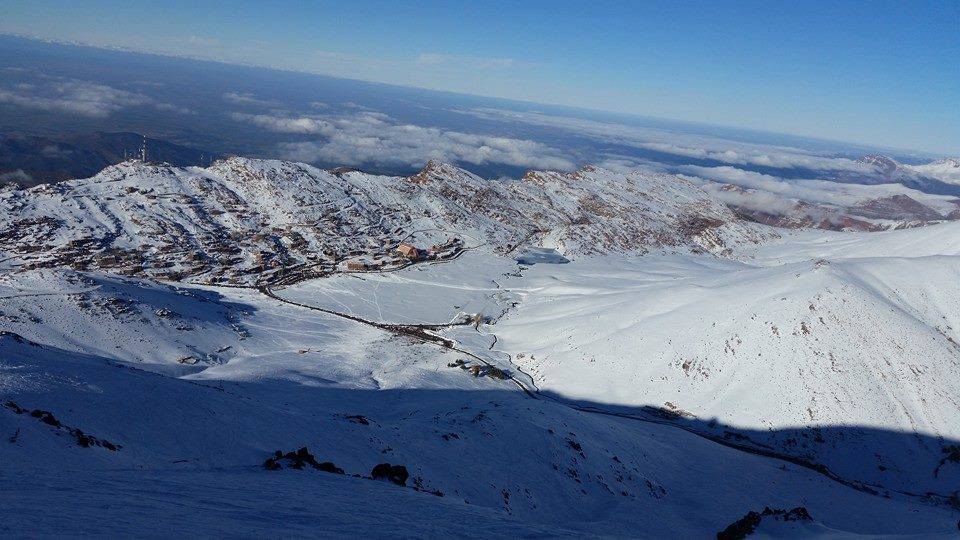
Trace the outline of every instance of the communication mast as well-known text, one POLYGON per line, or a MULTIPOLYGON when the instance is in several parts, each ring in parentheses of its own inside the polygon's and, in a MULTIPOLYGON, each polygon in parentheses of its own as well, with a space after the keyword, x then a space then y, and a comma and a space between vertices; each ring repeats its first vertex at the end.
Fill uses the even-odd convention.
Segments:
POLYGON ((143 163, 147 163, 147 159, 146 138, 144 134, 143 136, 142 143, 140 151, 140 158, 143 163))

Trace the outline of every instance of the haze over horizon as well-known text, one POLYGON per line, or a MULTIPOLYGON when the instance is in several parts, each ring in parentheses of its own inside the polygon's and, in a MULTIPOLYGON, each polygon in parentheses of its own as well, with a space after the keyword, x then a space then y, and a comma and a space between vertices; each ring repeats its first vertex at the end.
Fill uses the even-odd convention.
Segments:
POLYGON ((547 4, 532 2, 520 6, 464 5, 436 2, 402 5, 386 3, 319 3, 306 7, 282 3, 266 8, 247 3, 166 4, 162 9, 138 0, 118 6, 108 2, 85 2, 82 8, 68 2, 16 2, 8 2, 0 32, 164 54, 308 72, 397 85, 735 127, 945 155, 960 155, 960 71, 955 60, 960 56, 960 9, 956 3, 933 1, 906 5, 882 2, 792 7, 785 4, 749 3, 671 6, 649 4, 590 9, 568 5, 566 9, 548 9, 547 4))

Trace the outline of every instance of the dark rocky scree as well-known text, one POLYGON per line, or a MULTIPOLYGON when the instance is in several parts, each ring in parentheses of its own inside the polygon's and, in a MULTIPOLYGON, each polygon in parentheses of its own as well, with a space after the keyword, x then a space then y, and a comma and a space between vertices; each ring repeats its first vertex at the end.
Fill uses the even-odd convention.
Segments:
POLYGON ((464 359, 459 359, 454 362, 446 364, 448 368, 459 368, 468 372, 475 377, 490 377, 495 379, 504 380, 510 378, 510 374, 502 369, 490 365, 474 364, 468 364, 464 359))
POLYGON ((264 468, 268 470, 279 470, 284 468, 303 469, 307 464, 316 469, 325 472, 337 474, 344 474, 344 470, 336 466, 330 461, 318 462, 314 456, 309 451, 307 447, 303 447, 296 451, 284 453, 280 450, 276 450, 273 457, 267 459, 264 463, 264 468))
MULTIPOLYGON (((308 447, 302 447, 296 451, 286 452, 279 450, 275 451, 274 455, 266 460, 262 466, 267 470, 280 470, 285 468, 301 470, 308 466, 321 471, 336 474, 344 474, 343 469, 336 467, 331 461, 319 462, 309 451, 308 447)), ((380 463, 373 468, 368 479, 390 482, 399 486, 407 487, 407 481, 409 477, 409 473, 406 467, 402 465, 393 465, 389 463, 380 463)), ((422 478, 418 477, 414 479, 413 489, 419 491, 442 497, 444 492, 428 489, 424 484, 422 478)), ((355 474, 352 476, 360 478, 360 475, 355 474)))
POLYGON ((771 517, 778 521, 812 521, 812 518, 805 507, 797 507, 788 511, 780 509, 772 509, 766 506, 763 511, 759 513, 754 511, 750 511, 742 518, 731 524, 722 531, 717 533, 717 540, 741 540, 754 533, 764 517, 771 517))
MULTIPOLYGON (((84 433, 81 429, 63 425, 51 412, 38 409, 30 410, 26 409, 11 401, 7 401, 3 406, 16 414, 28 414, 33 418, 58 430, 63 430, 69 433, 76 439, 77 445, 84 448, 88 448, 96 446, 105 448, 111 451, 115 451, 123 447, 112 442, 84 433)), ((11 438, 10 442, 15 442, 19 437, 11 438)))
POLYGON ((401 465, 392 465, 389 463, 381 463, 374 467, 371 473, 371 478, 375 480, 381 480, 388 481, 400 486, 406 486, 406 482, 409 476, 407 469, 401 465))
POLYGON ((942 467, 948 463, 960 463, 960 445, 949 445, 941 449, 945 456, 940 461, 934 472, 934 477, 937 477, 942 467))

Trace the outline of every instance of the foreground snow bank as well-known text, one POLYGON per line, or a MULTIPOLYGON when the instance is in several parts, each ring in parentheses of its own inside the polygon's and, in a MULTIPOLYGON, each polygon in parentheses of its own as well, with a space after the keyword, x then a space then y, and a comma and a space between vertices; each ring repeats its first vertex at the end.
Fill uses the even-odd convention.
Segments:
POLYGON ((672 427, 585 413, 498 387, 496 381, 466 377, 459 370, 433 365, 447 389, 366 390, 277 379, 242 382, 199 383, 146 372, 99 357, 80 355, 7 335, 0 338, 0 397, 24 408, 49 410, 62 423, 120 445, 118 450, 80 446, 62 430, 31 416, 0 407, 0 459, 9 466, 0 474, 7 489, 0 491, 0 524, 13 534, 132 532, 246 530, 264 534, 381 533, 390 525, 392 534, 505 534, 508 529, 558 535, 566 533, 639 536, 712 535, 753 508, 804 506, 829 528, 866 533, 932 533, 953 527, 951 512, 899 498, 885 499, 850 489, 808 469, 727 448, 672 427), (261 464, 278 449, 303 447, 346 472, 346 478, 310 469, 269 471, 261 464), (404 465, 411 475, 407 488, 348 476, 366 475, 382 462, 404 465), (464 520, 471 516, 488 520, 478 526, 464 520))

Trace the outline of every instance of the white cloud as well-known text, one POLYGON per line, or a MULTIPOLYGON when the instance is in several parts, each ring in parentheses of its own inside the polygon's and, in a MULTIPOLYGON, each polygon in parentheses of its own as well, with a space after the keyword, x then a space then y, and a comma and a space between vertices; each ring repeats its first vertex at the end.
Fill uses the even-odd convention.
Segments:
POLYGON ((232 103, 244 105, 249 105, 272 106, 277 104, 271 101, 258 99, 254 94, 243 92, 225 92, 222 96, 224 100, 232 103))
POLYGON ((0 90, 0 102, 22 107, 51 111, 60 111, 94 117, 105 117, 112 113, 125 107, 144 104, 152 101, 147 96, 122 90, 105 85, 79 80, 65 80, 53 84, 41 92, 33 92, 27 94, 6 90, 0 90))
POLYGON ((628 173, 637 170, 660 173, 671 172, 670 168, 660 163, 635 158, 631 156, 612 154, 607 154, 598 164, 599 167, 617 172, 628 173))
POLYGON ((309 162, 319 161, 346 164, 368 164, 418 167, 431 159, 480 165, 493 163, 541 169, 572 170, 576 165, 561 154, 559 150, 535 141, 458 132, 439 128, 397 123, 388 115, 373 111, 360 111, 349 115, 324 117, 231 113, 232 118, 278 132, 320 135, 324 140, 309 141, 281 144, 285 158, 309 162))
POLYGON ((10 172, 0 173, 0 183, 17 182, 29 182, 33 179, 31 176, 21 169, 19 169, 10 172))
POLYGON ((945 159, 926 164, 913 166, 908 167, 918 173, 948 183, 956 184, 960 185, 960 159, 955 158, 953 159, 945 159))
POLYGON ((848 158, 819 156, 768 149, 758 150, 738 150, 729 148, 720 150, 682 146, 674 144, 652 142, 636 144, 638 147, 676 155, 701 159, 708 159, 736 165, 751 165, 765 167, 789 169, 801 168, 805 169, 827 171, 848 171, 868 174, 875 171, 874 167, 848 158))
POLYGON ((596 141, 698 159, 708 159, 729 164, 790 169, 799 168, 822 171, 846 171, 866 174, 875 173, 874 167, 848 158, 814 153, 804 149, 784 146, 754 144, 651 127, 645 127, 532 112, 522 112, 488 108, 453 111, 486 119, 510 121, 562 129, 574 134, 588 137, 596 141))
POLYGON ((947 213, 954 209, 951 196, 926 194, 899 184, 859 185, 812 179, 785 179, 729 166, 707 167, 688 165, 677 169, 683 172, 680 176, 698 183, 725 203, 772 214, 782 214, 795 211, 798 201, 820 206, 821 210, 803 209, 809 216, 818 219, 832 219, 832 214, 823 213, 825 208, 831 212, 836 209, 850 208, 869 200, 896 195, 905 195, 943 213, 947 213), (741 189, 731 189, 732 185, 741 189))
POLYGON ((315 134, 320 134, 331 131, 329 122, 315 118, 303 116, 298 117, 284 116, 280 116, 268 114, 252 114, 233 112, 229 116, 235 120, 247 122, 263 128, 269 131, 284 133, 315 134))
POLYGON ((100 118, 105 117, 123 108, 142 105, 149 105, 161 111, 182 114, 196 114, 194 110, 171 103, 157 102, 148 96, 138 92, 132 92, 97 83, 74 79, 51 78, 53 81, 40 86, 28 83, 21 83, 9 90, 0 89, 0 102, 22 107, 50 111, 59 111, 100 118))
POLYGON ((155 103, 154 106, 157 109, 164 112, 174 112, 180 114, 189 115, 193 115, 198 114, 191 109, 186 107, 182 107, 171 103, 161 102, 159 103, 155 103))
POLYGON ((730 185, 707 182, 700 186, 717 199, 728 205, 773 215, 788 215, 796 209, 798 200, 780 195, 751 189, 730 189, 730 185))
POLYGON ((68 148, 62 148, 56 145, 46 145, 40 152, 43 157, 54 159, 67 159, 73 157, 74 151, 68 148))
POLYGON ((690 165, 678 168, 683 171, 702 178, 752 189, 810 202, 832 204, 851 204, 861 200, 864 196, 851 194, 848 189, 855 189, 854 186, 848 186, 835 183, 811 180, 789 181, 773 176, 745 170, 730 166, 708 167, 690 165))

